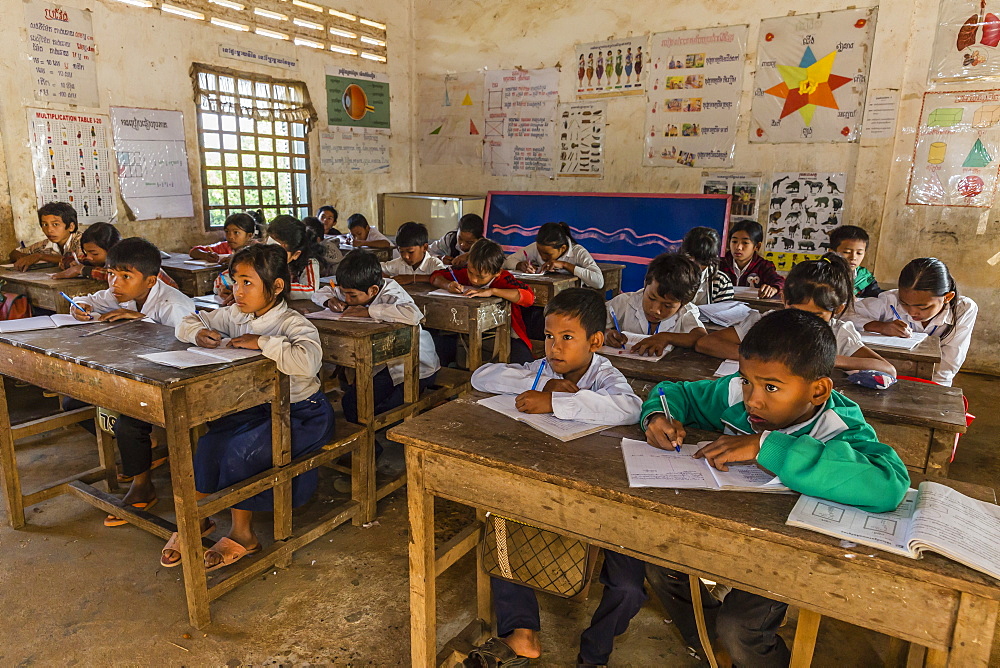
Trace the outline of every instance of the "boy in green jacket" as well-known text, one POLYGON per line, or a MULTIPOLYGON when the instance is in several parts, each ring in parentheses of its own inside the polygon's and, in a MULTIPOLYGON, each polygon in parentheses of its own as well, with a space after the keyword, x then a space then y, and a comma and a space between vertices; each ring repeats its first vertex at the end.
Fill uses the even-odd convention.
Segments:
MULTIPOLYGON (((907 470, 894 450, 879 442, 873 428, 867 424, 857 404, 833 390, 832 374, 836 355, 836 340, 829 326, 817 316, 794 308, 770 312, 747 333, 740 346, 740 373, 723 378, 685 383, 659 383, 644 403, 640 422, 651 445, 670 450, 685 439, 685 424, 723 432, 721 437, 697 451, 695 457, 706 458, 713 467, 725 471, 729 463, 751 461, 778 476, 789 489, 879 513, 897 508, 910 484, 907 470), (663 411, 658 391, 662 388, 673 419, 668 421, 663 411)), ((737 666, 787 666, 791 654, 776 632, 788 605, 734 588, 717 607, 716 629, 719 640, 737 666)), ((686 615, 673 616, 688 643, 696 646, 686 576, 664 568, 650 567, 649 578, 654 590, 672 613, 679 603, 687 603, 686 615)), ((705 590, 703 600, 714 601, 705 590)))

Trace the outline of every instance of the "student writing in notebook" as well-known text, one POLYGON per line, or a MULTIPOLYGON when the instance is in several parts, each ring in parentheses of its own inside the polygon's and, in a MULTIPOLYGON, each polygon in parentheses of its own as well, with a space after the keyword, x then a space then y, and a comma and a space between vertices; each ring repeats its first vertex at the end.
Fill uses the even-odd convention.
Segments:
POLYGON ((541 225, 537 233, 535 242, 511 254, 505 262, 505 268, 528 273, 541 273, 552 272, 567 273, 579 278, 584 285, 600 289, 604 284, 603 273, 587 249, 575 242, 568 224, 564 222, 550 222, 541 225))
MULTIPOLYGON (((498 393, 517 394, 517 409, 527 413, 553 413, 556 417, 607 425, 635 424, 641 403, 622 374, 603 357, 594 353, 604 344, 605 309, 600 294, 588 289, 575 288, 559 292, 545 308, 545 358, 526 364, 487 364, 476 370, 471 382, 477 390, 498 393)), ((588 629, 582 633, 578 662, 587 665, 605 665, 613 649, 614 637, 624 632, 646 599, 643 583, 645 571, 643 561, 605 549, 601 580, 604 587, 601 601, 588 629)), ((526 665, 525 657, 535 658, 541 655, 539 610, 534 590, 519 584, 493 578, 491 582, 499 638, 493 638, 471 652, 468 658, 471 666, 526 665)))
MULTIPOLYGON (((836 358, 836 341, 831 328, 819 317, 796 308, 768 313, 750 329, 739 346, 739 373, 722 378, 684 383, 658 383, 644 403, 640 422, 649 444, 669 451, 685 440, 685 425, 724 433, 718 439, 700 449, 695 456, 706 458, 715 469, 726 470, 729 463, 752 462, 777 476, 791 490, 876 512, 895 510, 910 485, 907 469, 893 449, 879 442, 874 430, 867 424, 858 405, 834 390, 831 376, 836 358), (672 419, 662 411, 661 389, 672 419)), ((718 609, 715 633, 736 666, 788 666, 790 652, 776 632, 788 606, 756 594, 733 589, 719 605, 705 589, 702 598, 718 609)), ((698 646, 691 615, 687 577, 668 569, 651 567, 653 589, 671 611, 687 606, 677 627, 688 630, 687 643, 698 646)))
POLYGON ((355 248, 369 247, 372 248, 390 248, 392 244, 390 243, 389 239, 378 230, 370 225, 367 219, 363 214, 355 213, 348 218, 347 224, 351 239, 350 238, 351 245, 355 248))
POLYGON ((439 258, 429 253, 428 232, 425 225, 414 222, 406 222, 398 228, 396 238, 396 245, 400 257, 381 263, 383 276, 394 278, 399 284, 429 283, 431 279, 431 274, 445 266, 439 258))
POLYGON ((693 347, 707 332, 700 320, 699 308, 692 303, 700 285, 701 271, 697 264, 685 255, 665 253, 654 258, 648 267, 645 278, 645 287, 640 291, 619 294, 609 301, 605 337, 610 347, 624 347, 628 341, 625 333, 643 334, 645 338, 632 346, 631 352, 661 356, 667 346, 693 347))
POLYGON ((439 257, 444 264, 459 268, 466 266, 468 259, 468 254, 473 244, 484 236, 484 221, 478 214, 464 214, 460 219, 458 228, 447 233, 441 238, 431 244, 429 250, 432 255, 439 257))

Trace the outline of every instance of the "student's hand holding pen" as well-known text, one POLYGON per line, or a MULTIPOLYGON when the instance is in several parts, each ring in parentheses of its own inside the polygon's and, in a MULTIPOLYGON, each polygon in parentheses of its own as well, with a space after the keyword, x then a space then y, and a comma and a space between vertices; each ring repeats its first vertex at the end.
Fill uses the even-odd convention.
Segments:
POLYGON ((525 260, 516 264, 515 269, 520 272, 532 274, 539 273, 538 269, 529 261, 525 260))
POLYGON ((456 280, 449 282, 446 286, 447 291, 456 294, 464 294, 465 290, 465 286, 460 283, 456 280))
POLYGON ((330 310, 338 313, 342 312, 346 309, 348 305, 346 303, 335 297, 331 297, 326 303, 326 307, 330 310))
POLYGON ((70 312, 76 320, 83 321, 91 321, 94 319, 92 313, 92 308, 91 304, 75 302, 76 308, 71 308, 70 312))
POLYGON ((206 348, 218 348, 223 337, 219 332, 211 329, 203 328, 196 333, 196 345, 206 348))
POLYGON ((605 331, 605 342, 609 347, 616 348, 624 348, 627 343, 627 335, 612 328, 610 328, 605 331))
POLYGON ((864 326, 864 330, 883 334, 884 335, 902 338, 909 338, 912 334, 912 330, 906 322, 899 319, 885 322, 879 321, 873 321, 868 323, 864 326))
POLYGON ((648 423, 646 429, 647 443, 655 447, 666 450, 676 450, 679 445, 683 444, 686 433, 683 424, 676 420, 670 420, 663 414, 656 414, 648 423))

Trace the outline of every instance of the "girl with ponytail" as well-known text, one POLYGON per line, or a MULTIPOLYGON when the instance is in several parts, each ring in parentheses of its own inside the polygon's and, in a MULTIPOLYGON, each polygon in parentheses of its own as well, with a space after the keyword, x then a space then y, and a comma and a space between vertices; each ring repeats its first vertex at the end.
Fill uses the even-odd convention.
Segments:
POLYGON ((506 260, 505 269, 528 273, 540 273, 553 272, 568 273, 580 279, 584 286, 600 289, 604 286, 603 274, 591 254, 582 246, 574 242, 569 225, 564 222, 550 222, 542 225, 537 233, 535 242, 511 254, 506 260))

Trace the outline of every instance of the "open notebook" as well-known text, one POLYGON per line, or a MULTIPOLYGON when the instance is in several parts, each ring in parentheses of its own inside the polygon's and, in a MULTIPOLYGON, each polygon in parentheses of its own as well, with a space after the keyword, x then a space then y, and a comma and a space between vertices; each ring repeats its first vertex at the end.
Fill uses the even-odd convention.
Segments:
POLYGON ((178 368, 187 368, 199 366, 225 363, 262 355, 261 351, 226 347, 231 339, 222 339, 219 348, 207 348, 194 346, 182 351, 168 351, 159 353, 141 354, 138 357, 163 365, 178 368))
POLYGON ((368 317, 353 316, 345 315, 341 312, 336 312, 329 309, 304 314, 306 318, 312 320, 333 320, 347 322, 375 322, 374 318, 368 317))
POLYGON ((643 355, 639 353, 630 352, 631 347, 637 343, 650 337, 646 335, 628 332, 624 332, 627 338, 627 342, 624 348, 616 348, 606 345, 599 349, 598 353, 609 358, 622 358, 633 359, 652 362, 659 360, 673 349, 673 346, 667 344, 662 355, 643 355))
POLYGON ((579 421, 559 419, 552 414, 529 414, 518 411, 515 405, 516 395, 508 394, 500 394, 478 400, 479 404, 526 424, 552 437, 565 442, 607 429, 609 425, 598 425, 579 421))
POLYGON ((873 345, 881 347, 896 348, 906 350, 911 350, 922 342, 928 337, 928 333, 912 333, 909 337, 905 338, 885 335, 877 333, 865 332, 860 332, 862 342, 867 346, 873 345))
POLYGON ((712 467, 706 459, 695 459, 691 456, 709 442, 705 441, 695 445, 685 444, 681 446, 681 452, 660 449, 638 440, 623 438, 621 445, 630 487, 648 487, 780 493, 791 493, 790 489, 783 485, 780 479, 752 464, 728 465, 728 471, 721 471, 712 467))
POLYGON ((82 321, 76 320, 71 314, 56 314, 49 316, 39 316, 28 318, 0 321, 0 333, 12 333, 44 329, 50 329, 67 326, 93 324, 97 322, 96 316, 94 320, 82 321))
POLYGON ((699 305, 700 320, 704 322, 712 322, 725 327, 733 326, 746 318, 750 313, 752 309, 745 303, 737 301, 726 301, 709 304, 699 305))
POLYGON ((939 483, 924 481, 915 489, 910 489, 899 506, 894 511, 883 513, 869 513, 854 507, 807 496, 801 496, 786 521, 787 525, 806 529, 916 559, 925 551, 933 551, 967 566, 1000 579, 1000 506, 971 498, 939 483))

